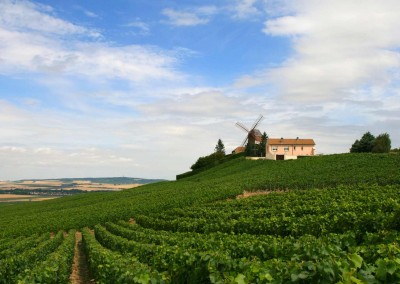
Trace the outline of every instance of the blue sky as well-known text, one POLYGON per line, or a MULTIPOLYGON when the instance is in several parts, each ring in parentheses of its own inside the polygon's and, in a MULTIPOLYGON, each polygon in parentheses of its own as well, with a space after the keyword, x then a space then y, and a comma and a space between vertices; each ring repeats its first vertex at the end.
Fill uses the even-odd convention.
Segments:
POLYGON ((290 1, 256 0, 206 1, 35 1, 0 0, 0 160, 0 180, 35 178, 126 176, 172 179, 178 173, 188 170, 198 157, 211 153, 218 139, 222 139, 229 153, 242 142, 244 134, 234 125, 238 121, 250 126, 260 113, 266 117, 259 128, 271 137, 293 137, 314 138, 318 152, 326 154, 347 152, 353 142, 368 130, 375 134, 390 133, 393 147, 400 147, 400 90, 399 86, 400 48, 400 2, 396 0, 371 1, 328 1, 306 0, 290 1))

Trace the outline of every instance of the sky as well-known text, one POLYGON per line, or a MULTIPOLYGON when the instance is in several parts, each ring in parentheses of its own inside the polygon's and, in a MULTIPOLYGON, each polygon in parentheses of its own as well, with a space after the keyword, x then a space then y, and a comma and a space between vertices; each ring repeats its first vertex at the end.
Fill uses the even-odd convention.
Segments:
POLYGON ((228 153, 241 144, 246 134, 234 124, 239 121, 249 128, 261 113, 265 118, 258 127, 270 137, 314 138, 318 154, 347 153, 353 142, 369 130, 374 136, 389 132, 393 149, 400 146, 400 1, 396 0, 322 0, 193 0, 189 1, 155 0, 68 0, 60 1, 0 0, 0 180, 39 178, 126 176, 131 177, 174 179, 176 174, 188 171, 197 158, 212 153, 218 139, 222 140, 228 153))

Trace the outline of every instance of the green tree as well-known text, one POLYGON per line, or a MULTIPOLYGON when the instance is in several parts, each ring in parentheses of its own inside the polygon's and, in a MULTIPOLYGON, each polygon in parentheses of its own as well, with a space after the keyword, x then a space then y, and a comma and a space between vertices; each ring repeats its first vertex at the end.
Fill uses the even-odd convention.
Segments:
POLYGON ((357 139, 352 145, 350 149, 350 153, 358 153, 360 152, 359 148, 360 150, 360 141, 357 139))
POLYGON ((215 152, 219 153, 223 153, 225 156, 225 147, 221 139, 219 139, 216 146, 215 147, 215 152))
POLYGON ((259 150, 259 146, 256 144, 247 142, 249 143, 246 144, 245 151, 245 155, 251 157, 257 157, 258 155, 259 150))
POLYGON ((374 141, 372 151, 374 153, 387 153, 390 151, 391 147, 391 141, 389 135, 390 134, 385 133, 383 134, 378 135, 374 141))
POLYGON ((262 136, 261 137, 261 141, 259 145, 258 154, 258 156, 265 156, 266 154, 266 147, 268 139, 268 134, 267 136, 266 132, 263 132, 262 136))
POLYGON ((350 150, 351 154, 352 153, 371 152, 374 145, 375 137, 368 131, 362 136, 361 140, 356 140, 353 144, 350 150))
POLYGON ((194 163, 191 167, 192 170, 196 170, 210 166, 219 164, 219 160, 220 160, 224 158, 225 154, 221 152, 217 152, 210 154, 210 155, 198 158, 198 159, 195 164, 194 163))

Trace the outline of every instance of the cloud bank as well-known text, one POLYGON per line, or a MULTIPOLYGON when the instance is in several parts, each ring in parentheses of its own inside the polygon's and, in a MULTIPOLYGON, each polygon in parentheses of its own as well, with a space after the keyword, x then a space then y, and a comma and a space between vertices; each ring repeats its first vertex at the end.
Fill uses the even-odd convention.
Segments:
MULTIPOLYGON (((130 28, 141 37, 118 42, 103 29, 64 19, 56 8, 36 2, 3 0, 0 4, 0 124, 2 131, 0 146, 0 179, 68 177, 120 175, 153 178, 174 178, 175 174, 188 170, 198 157, 209 154, 220 137, 229 152, 243 141, 243 133, 234 125, 238 121, 250 126, 260 113, 266 118, 259 127, 271 137, 292 137, 315 138, 318 153, 346 152, 354 141, 367 131, 376 134, 390 132, 394 148, 399 146, 400 124, 399 52, 400 36, 397 30, 400 23, 400 4, 396 1, 363 1, 362 5, 352 1, 316 1, 312 0, 284 1, 240 0, 219 5, 203 3, 200 7, 190 2, 182 8, 164 6, 154 13, 158 17, 150 21, 144 17, 134 16, 122 19, 117 25, 125 31, 130 28), (283 60, 271 62, 260 55, 256 67, 230 70, 227 66, 238 58, 218 58, 214 52, 198 43, 195 31, 199 31, 203 42, 211 31, 232 50, 243 48, 237 56, 252 52, 253 45, 264 44, 268 54, 280 48, 287 49, 283 60), (252 34, 254 42, 242 42, 240 46, 228 46, 232 39, 226 40, 225 36, 242 38, 243 29, 252 34), (195 43, 190 48, 176 44, 174 40, 184 42, 192 31, 195 43), (234 79, 223 84, 214 83, 226 74, 234 79), (161 41, 168 31, 172 37, 165 48, 161 41), (200 59, 206 62, 196 70, 190 63, 200 59), (217 71, 209 75, 207 67, 217 71), (142 38, 151 38, 146 45, 142 38)), ((89 9, 81 6, 78 10, 87 18, 102 19, 89 9)))

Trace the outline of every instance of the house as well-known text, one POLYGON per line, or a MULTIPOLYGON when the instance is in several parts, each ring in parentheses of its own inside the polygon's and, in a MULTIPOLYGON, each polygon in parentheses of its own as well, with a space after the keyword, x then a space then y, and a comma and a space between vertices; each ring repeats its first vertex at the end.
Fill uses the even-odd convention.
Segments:
POLYGON ((266 158, 272 160, 282 160, 297 159, 298 156, 313 156, 315 153, 315 143, 313 139, 300 139, 297 137, 296 139, 278 138, 269 138, 267 142, 266 149, 266 158))

